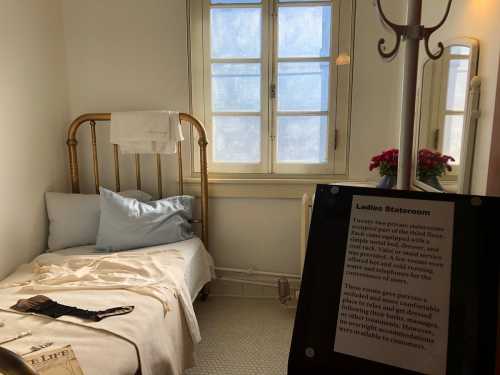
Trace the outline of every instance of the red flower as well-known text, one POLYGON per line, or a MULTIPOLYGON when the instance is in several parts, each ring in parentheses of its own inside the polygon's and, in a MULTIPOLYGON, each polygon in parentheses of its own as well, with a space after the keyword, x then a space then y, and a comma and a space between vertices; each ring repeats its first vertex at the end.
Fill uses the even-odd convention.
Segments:
MULTIPOLYGON (((430 176, 440 176, 446 172, 452 170, 451 162, 456 161, 453 157, 428 149, 422 149, 418 151, 418 158, 417 173, 421 179, 430 176)), ((372 171, 375 169, 380 168, 380 175, 396 175, 397 173, 399 149, 392 148, 384 151, 379 154, 372 157, 369 164, 369 170, 372 171)))
POLYGON ((380 175, 397 175, 398 156, 399 152, 398 149, 392 148, 393 149, 388 149, 379 154, 372 157, 370 161, 369 168, 370 172, 375 169, 380 168, 380 175))
POLYGON ((451 171, 452 167, 449 163, 455 159, 450 156, 446 155, 427 149, 421 149, 418 153, 418 158, 417 173, 420 179, 425 178, 432 176, 439 176, 443 175, 447 171, 451 171))

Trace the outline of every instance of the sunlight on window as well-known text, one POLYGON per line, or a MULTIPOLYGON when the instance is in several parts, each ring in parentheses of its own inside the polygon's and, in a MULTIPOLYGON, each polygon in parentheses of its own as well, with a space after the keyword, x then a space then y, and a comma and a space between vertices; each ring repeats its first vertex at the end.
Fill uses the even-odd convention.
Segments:
POLYGON ((330 52, 330 38, 331 10, 331 6, 291 7, 279 7, 278 26, 278 55, 280 58, 289 57, 322 57, 329 56, 330 52))
POLYGON ((261 8, 213 8, 211 11, 211 58, 258 58, 261 54, 261 8))
POLYGON ((447 95, 447 110, 464 111, 465 109, 466 98, 468 91, 467 87, 468 81, 469 61, 464 59, 458 60, 450 60, 449 65, 449 73, 447 95))
POLYGON ((243 116, 239 117, 233 116, 214 116, 213 121, 214 136, 215 144, 213 157, 215 162, 240 163, 256 163, 260 162, 261 155, 260 144, 261 130, 260 117, 256 116, 243 116))
MULTIPOLYGON (((223 173, 245 173, 322 174, 333 173, 335 149, 328 147, 334 144, 334 117, 331 106, 336 97, 332 82, 332 76, 345 80, 350 73, 350 69, 344 69, 345 75, 340 75, 334 62, 339 49, 340 36, 333 34, 332 15, 340 9, 335 2, 328 0, 209 0, 207 12, 203 11, 203 29, 203 86, 203 109, 209 132, 210 151, 209 166, 211 170, 223 173)), ((346 26, 352 22, 352 8, 347 6, 342 8, 347 15, 346 26)))
POLYGON ((443 138, 442 153, 451 156, 456 160, 450 164, 459 165, 460 163, 460 157, 462 137, 464 120, 464 115, 448 115, 445 117, 445 121, 443 129, 443 138))
POLYGON ((327 148, 328 142, 329 81, 330 75, 331 5, 317 4, 309 6, 284 6, 278 8, 278 58, 277 133, 277 163, 314 164, 325 163, 328 158, 327 148))
POLYGON ((455 45, 450 47, 450 54, 453 55, 469 56, 471 53, 471 48, 467 46, 461 46, 455 45))
POLYGON ((259 112, 261 107, 260 98, 261 79, 260 72, 260 64, 212 64, 212 104, 214 112, 234 112, 238 111, 247 112, 259 112))
POLYGON ((212 0, 211 3, 214 4, 238 4, 251 3, 256 4, 261 3, 261 0, 212 0))
POLYGON ((278 63, 278 90, 280 94, 278 97, 278 111, 328 111, 329 69, 329 62, 301 62, 299 63, 278 63))
POLYGON ((326 162, 327 158, 327 143, 328 133, 326 116, 281 116, 278 120, 278 161, 285 163, 319 163, 326 162))

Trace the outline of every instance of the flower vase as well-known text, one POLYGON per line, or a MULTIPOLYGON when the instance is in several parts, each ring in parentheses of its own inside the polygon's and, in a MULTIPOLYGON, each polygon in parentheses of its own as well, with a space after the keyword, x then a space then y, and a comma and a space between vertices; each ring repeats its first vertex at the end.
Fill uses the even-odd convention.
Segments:
POLYGON ((384 189, 393 189, 397 182, 397 176, 388 175, 384 175, 377 185, 377 188, 384 189))
POLYGON ((444 191, 444 189, 440 183, 439 178, 436 176, 428 176, 428 177, 421 179, 421 181, 430 186, 440 191, 444 191))

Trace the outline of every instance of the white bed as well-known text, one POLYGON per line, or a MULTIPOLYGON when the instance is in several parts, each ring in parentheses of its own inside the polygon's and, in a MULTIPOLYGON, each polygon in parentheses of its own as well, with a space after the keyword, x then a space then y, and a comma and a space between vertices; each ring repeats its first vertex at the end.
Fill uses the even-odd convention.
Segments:
MULTIPOLYGON (((213 274, 213 262, 211 257, 206 251, 204 246, 198 237, 192 239, 171 244, 164 245, 153 247, 159 249, 175 249, 181 252, 186 263, 186 267, 185 280, 189 290, 192 300, 194 300, 208 281, 210 281, 209 277, 213 274)), ((103 254, 97 251, 93 245, 70 248, 56 251, 55 253, 65 255, 78 255, 103 254)), ((145 248, 129 251, 130 253, 148 251, 153 248, 145 248)))
MULTIPOLYGON (((85 375, 104 374, 115 375, 135 374, 142 370, 143 375, 154 374, 164 374, 181 375, 185 369, 193 365, 194 343, 179 300, 173 294, 168 299, 169 311, 165 314, 164 307, 156 298, 126 290, 60 290, 36 293, 19 292, 16 288, 0 289, 0 318, 5 324, 0 330, 0 340, 13 336, 23 331, 31 330, 33 335, 2 346, 20 354, 28 351, 31 346, 54 341, 53 347, 72 345, 85 375), (71 317, 62 317, 56 320, 13 312, 8 309, 19 299, 31 296, 37 294, 44 294, 57 301, 69 305, 95 310, 124 305, 135 305, 135 310, 130 315, 109 318, 97 323, 84 323, 79 319, 71 317)), ((184 260, 184 282, 193 301, 205 284, 211 280, 213 275, 213 261, 198 237, 191 240, 125 252, 129 254, 140 254, 152 251, 172 252, 176 250, 184 260)), ((1 283, 5 285, 19 282, 32 278, 32 266, 24 265, 1 283)), ((84 246, 57 251, 56 254, 69 258, 74 256, 98 254, 93 246, 84 246)))

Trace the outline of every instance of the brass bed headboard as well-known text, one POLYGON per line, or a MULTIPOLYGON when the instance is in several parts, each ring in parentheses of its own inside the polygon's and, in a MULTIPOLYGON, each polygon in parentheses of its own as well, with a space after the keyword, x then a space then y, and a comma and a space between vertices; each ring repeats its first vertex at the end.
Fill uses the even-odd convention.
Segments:
MULTIPOLYGON (((93 160, 93 173, 96 193, 99 194, 100 179, 95 126, 97 122, 109 122, 111 119, 111 113, 92 113, 81 115, 72 122, 68 130, 67 142, 69 157, 69 163, 72 193, 80 193, 80 184, 77 151, 77 147, 78 143, 76 137, 77 132, 82 124, 87 123, 90 125, 91 135, 91 145, 93 160)), ((200 223, 202 227, 201 235, 203 243, 208 247, 208 190, 207 157, 206 151, 207 147, 207 138, 206 131, 201 122, 191 115, 184 113, 180 113, 180 117, 181 123, 188 123, 196 129, 198 134, 198 142, 200 149, 200 176, 201 190, 200 194, 201 206, 201 219, 192 221, 195 223, 200 223)), ((178 162, 178 192, 181 196, 184 190, 183 187, 182 147, 181 142, 178 142, 177 158, 178 162)), ((120 146, 113 144, 115 179, 115 185, 116 191, 120 191, 120 172, 118 151, 120 146)), ((158 195, 163 198, 161 157, 158 153, 156 156, 158 195)), ((141 164, 140 155, 136 153, 135 158, 136 181, 137 189, 141 189, 141 164)))

